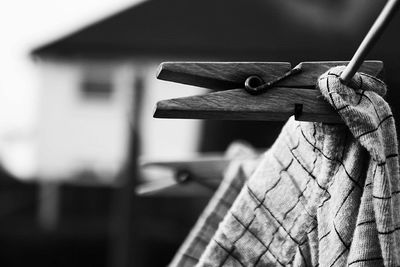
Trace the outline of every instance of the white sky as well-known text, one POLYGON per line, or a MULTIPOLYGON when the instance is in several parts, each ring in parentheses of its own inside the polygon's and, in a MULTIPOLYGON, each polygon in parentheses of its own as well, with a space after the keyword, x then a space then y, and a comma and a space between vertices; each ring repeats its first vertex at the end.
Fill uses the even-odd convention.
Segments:
POLYGON ((1 38, 0 45, 0 151, 1 159, 16 175, 25 176, 31 172, 30 167, 31 162, 30 155, 31 148, 27 144, 15 143, 11 141, 18 136, 29 136, 34 126, 37 97, 37 78, 34 64, 29 57, 29 53, 33 48, 69 33, 106 16, 132 5, 141 0, 56 0, 37 0, 33 1, 25 0, 13 0, 11 1, 3 1, 0 5, 0 34, 1 38))

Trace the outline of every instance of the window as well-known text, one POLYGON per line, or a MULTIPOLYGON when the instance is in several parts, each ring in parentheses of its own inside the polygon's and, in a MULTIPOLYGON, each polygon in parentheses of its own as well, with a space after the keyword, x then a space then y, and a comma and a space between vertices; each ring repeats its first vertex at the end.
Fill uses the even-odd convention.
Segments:
POLYGON ((86 75, 81 83, 80 92, 83 98, 89 100, 111 100, 112 96, 114 92, 113 84, 110 75, 102 75, 99 73, 96 75, 86 75))

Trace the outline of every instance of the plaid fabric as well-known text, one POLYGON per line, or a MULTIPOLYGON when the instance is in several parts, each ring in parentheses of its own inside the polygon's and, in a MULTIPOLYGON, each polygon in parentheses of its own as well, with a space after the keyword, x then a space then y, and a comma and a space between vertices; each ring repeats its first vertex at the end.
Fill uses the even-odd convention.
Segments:
POLYGON ((200 257, 216 231, 219 224, 227 213, 232 204, 240 192, 244 184, 258 164, 257 155, 252 148, 245 144, 235 143, 228 148, 227 155, 229 158, 233 158, 224 175, 224 177, 219 187, 188 236, 176 254, 169 266, 187 267, 196 265, 200 257))
POLYGON ((196 266, 383 266, 400 266, 399 169, 396 133, 392 114, 388 105, 382 98, 386 91, 385 85, 377 79, 358 72, 348 87, 341 84, 338 78, 343 68, 333 68, 319 78, 318 85, 323 95, 342 117, 346 125, 330 125, 318 123, 297 122, 292 119, 288 121, 272 148, 267 152, 256 170, 231 206, 232 198, 226 198, 228 203, 220 202, 220 206, 230 207, 225 216, 196 266))

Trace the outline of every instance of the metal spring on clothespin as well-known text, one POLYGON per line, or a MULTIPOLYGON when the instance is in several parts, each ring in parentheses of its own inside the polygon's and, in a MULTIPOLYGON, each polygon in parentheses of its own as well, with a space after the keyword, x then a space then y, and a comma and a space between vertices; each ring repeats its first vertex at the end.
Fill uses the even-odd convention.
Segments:
POLYGON ((259 76, 253 75, 247 78, 245 82, 245 90, 249 93, 253 95, 257 95, 262 93, 276 84, 281 81, 291 76, 301 72, 301 68, 297 66, 296 67, 287 72, 281 76, 273 80, 268 82, 264 82, 259 76))
POLYGON ((340 79, 342 83, 347 84, 351 79, 357 71, 363 62, 366 56, 383 32, 383 31, 390 21, 390 20, 394 15, 396 11, 399 6, 400 0, 389 0, 372 26, 360 45, 349 63, 341 74, 340 79))

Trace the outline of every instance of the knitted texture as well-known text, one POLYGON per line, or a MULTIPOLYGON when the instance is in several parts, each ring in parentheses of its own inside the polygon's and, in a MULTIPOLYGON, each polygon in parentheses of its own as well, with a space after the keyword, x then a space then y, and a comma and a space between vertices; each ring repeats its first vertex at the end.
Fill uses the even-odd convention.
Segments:
MULTIPOLYGON (((397 142, 393 116, 388 105, 382 98, 386 91, 385 85, 379 79, 360 73, 355 75, 349 86, 343 86, 338 78, 343 68, 339 67, 330 70, 318 79, 318 87, 323 95, 342 117, 346 125, 333 125, 294 121, 292 117, 286 124, 271 149, 265 153, 259 165, 231 206, 198 262, 197 266, 373 266, 400 266, 399 175, 397 142)), ((228 198, 226 202, 232 202, 233 198, 228 198)))
MULTIPOLYGON (((378 79, 363 73, 357 73, 349 84, 350 88, 342 85, 339 79, 344 67, 336 67, 321 76, 318 83, 321 92, 331 105, 336 109, 356 140, 368 150, 370 157, 363 197, 361 200, 360 213, 357 224, 363 226, 356 228, 352 245, 354 253, 351 260, 364 259, 375 257, 382 257, 385 266, 400 266, 400 194, 398 148, 394 119, 389 106, 382 98, 386 93, 386 85, 378 79), (371 251, 371 240, 379 240, 380 251, 371 251)), ((377 243, 375 249, 379 247, 377 243)))

